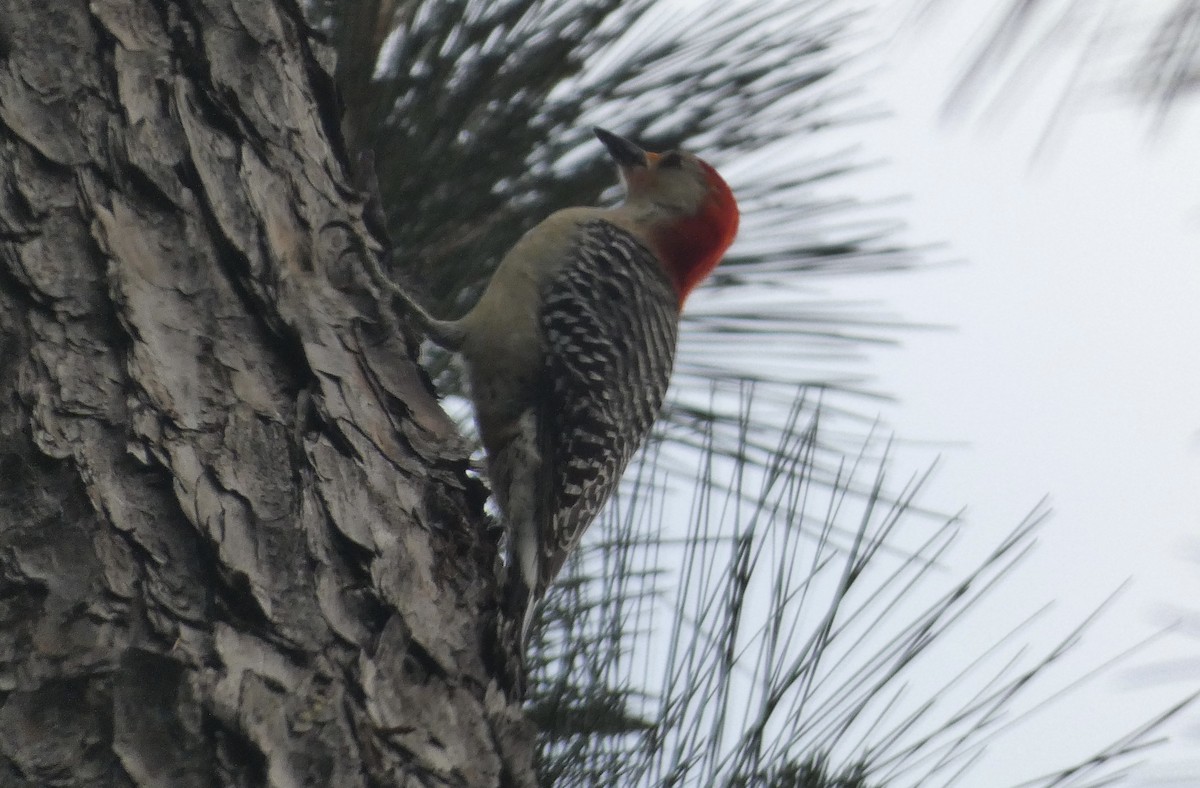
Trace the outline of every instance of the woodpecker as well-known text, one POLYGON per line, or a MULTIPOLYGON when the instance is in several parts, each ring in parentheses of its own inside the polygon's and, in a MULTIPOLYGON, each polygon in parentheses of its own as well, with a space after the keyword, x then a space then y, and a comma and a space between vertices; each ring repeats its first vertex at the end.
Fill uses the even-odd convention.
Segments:
POLYGON ((532 611, 618 483, 625 466, 646 437, 662 405, 672 368, 681 309, 690 292, 715 268, 736 235, 740 214, 729 186, 710 165, 686 151, 648 152, 630 141, 598 127, 594 131, 617 166, 625 192, 624 202, 612 208, 574 207, 558 211, 527 232, 504 257, 478 303, 459 321, 434 319, 399 288, 389 287, 435 343, 462 355, 486 457, 488 476, 508 533, 509 599, 521 607, 521 645, 525 645, 532 611))

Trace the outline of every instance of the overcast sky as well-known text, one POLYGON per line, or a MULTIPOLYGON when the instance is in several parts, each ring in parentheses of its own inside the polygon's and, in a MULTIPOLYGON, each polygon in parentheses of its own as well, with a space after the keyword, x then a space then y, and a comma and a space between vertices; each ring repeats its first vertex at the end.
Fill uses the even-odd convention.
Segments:
MULTIPOLYGON (((965 504, 968 524, 982 546, 991 546, 1047 494, 1054 510, 1034 554, 987 613, 970 617, 981 639, 995 638, 1044 602, 1057 600, 1038 636, 1048 640, 1076 623, 1127 578, 1131 584, 1058 675, 1082 672, 1182 617, 1186 623, 996 745, 971 786, 1010 785, 1015 777, 1064 764, 1064 752, 1082 757, 1200 685, 1200 272, 1200 124, 1194 112, 1151 140, 1143 113, 1114 101, 1081 109, 1035 163, 1032 154, 1051 114, 1054 73, 1027 88, 1032 98, 1002 124, 942 123, 941 103, 991 0, 969 0, 935 26, 896 40, 871 85, 895 115, 863 132, 869 153, 891 160, 860 180, 867 193, 912 195, 901 211, 909 223, 909 242, 947 242, 943 257, 963 262, 898 276, 848 280, 835 286, 837 296, 877 298, 908 320, 952 326, 953 330, 908 333, 901 347, 875 353, 869 362, 881 388, 899 398, 881 411, 903 439, 955 442, 932 449, 903 446, 901 463, 918 467, 936 451, 943 458, 925 500, 949 511, 965 504)), ((1200 714, 1199 710, 1169 729, 1185 740, 1155 753, 1135 784, 1200 785, 1200 714)), ((876 31, 887 33, 887 15, 876 31)))

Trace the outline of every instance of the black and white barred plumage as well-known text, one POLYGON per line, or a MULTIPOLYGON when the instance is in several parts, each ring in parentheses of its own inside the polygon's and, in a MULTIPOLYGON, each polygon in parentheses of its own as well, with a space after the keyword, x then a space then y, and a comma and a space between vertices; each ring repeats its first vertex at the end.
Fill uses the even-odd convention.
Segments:
POLYGON ((585 225, 567 263, 547 285, 539 320, 545 343, 544 373, 539 392, 537 432, 541 467, 537 479, 537 512, 540 561, 535 595, 540 596, 560 570, 567 556, 613 492, 630 458, 644 442, 658 414, 669 383, 677 338, 678 298, 658 259, 629 233, 601 219, 585 225))
POLYGON ((610 497, 630 459, 648 435, 666 394, 674 355, 680 309, 688 294, 715 268, 737 233, 738 209, 730 188, 711 166, 688 152, 651 153, 609 131, 595 130, 617 167, 626 193, 624 201, 614 207, 574 207, 556 211, 521 237, 500 263, 480 300, 459 320, 436 320, 396 287, 391 290, 437 344, 462 353, 494 496, 505 521, 509 550, 506 620, 522 619, 521 647, 527 642, 531 608, 546 591, 584 531, 610 497))

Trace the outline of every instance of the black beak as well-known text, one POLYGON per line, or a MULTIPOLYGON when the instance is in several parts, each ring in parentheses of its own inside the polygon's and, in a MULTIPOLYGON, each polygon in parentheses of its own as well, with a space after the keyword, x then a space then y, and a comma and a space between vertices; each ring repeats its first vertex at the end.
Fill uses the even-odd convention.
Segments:
POLYGON ((646 155, 645 151, 632 142, 599 127, 594 127, 593 130, 598 139, 604 144, 613 160, 621 167, 646 166, 646 155))

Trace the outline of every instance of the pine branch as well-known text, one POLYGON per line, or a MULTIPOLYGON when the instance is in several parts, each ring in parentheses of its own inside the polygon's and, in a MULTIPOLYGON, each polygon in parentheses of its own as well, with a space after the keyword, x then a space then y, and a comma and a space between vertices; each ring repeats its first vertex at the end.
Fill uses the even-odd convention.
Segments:
MULTIPOLYGON (((1040 654, 1024 639, 1040 612, 991 644, 964 642, 955 632, 1025 559, 1047 511, 1040 507, 994 548, 989 557, 956 579, 952 560, 959 525, 930 517, 916 503, 924 477, 896 485, 886 451, 874 460, 874 448, 843 458, 833 481, 821 479, 815 469, 833 463, 834 453, 822 446, 817 406, 798 400, 768 457, 753 463, 716 451, 717 437, 691 455, 702 467, 688 476, 663 470, 674 448, 660 443, 630 477, 619 501, 550 595, 538 633, 530 688, 541 733, 544 783, 558 778, 564 785, 965 785, 984 747, 1045 704, 1058 700, 1099 673, 1064 678, 1058 668, 1101 609, 1040 654), (819 780, 787 783, 820 763, 819 780)), ((1179 705, 1093 755, 1030 784, 1055 785, 1065 774, 1097 782, 1130 769, 1179 705)), ((744 441, 762 418, 744 396, 739 421, 744 441)))

